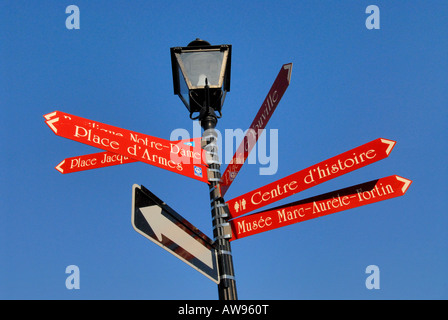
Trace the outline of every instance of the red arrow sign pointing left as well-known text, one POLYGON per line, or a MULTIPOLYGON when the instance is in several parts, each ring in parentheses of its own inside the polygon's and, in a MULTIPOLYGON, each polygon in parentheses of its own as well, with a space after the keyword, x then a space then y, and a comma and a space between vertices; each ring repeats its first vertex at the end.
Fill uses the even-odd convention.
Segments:
POLYGON ((54 168, 64 174, 94 169, 117 165, 130 163, 137 162, 135 159, 123 156, 119 154, 110 152, 107 151, 74 157, 66 158, 54 168))
MULTIPOLYGON (((137 160, 119 154, 106 151, 107 152, 102 152, 67 158, 60 162, 55 168, 55 169, 64 174, 100 168, 137 162, 137 160)), ((185 145, 193 147, 200 142, 200 138, 196 138, 194 139, 189 139, 169 142, 173 145, 172 149, 177 150, 181 150, 178 146, 182 146, 185 145)), ((183 149, 182 149, 183 152, 190 152, 183 149)))
MULTIPOLYGON (((200 138, 198 138, 198 142, 194 147, 179 143, 155 137, 108 125, 72 115, 58 111, 45 115, 46 123, 56 135, 76 141, 108 151, 126 157, 168 170, 203 182, 208 183, 207 171, 200 147, 200 138)), ((60 163, 57 168, 64 170, 65 163, 60 163)))

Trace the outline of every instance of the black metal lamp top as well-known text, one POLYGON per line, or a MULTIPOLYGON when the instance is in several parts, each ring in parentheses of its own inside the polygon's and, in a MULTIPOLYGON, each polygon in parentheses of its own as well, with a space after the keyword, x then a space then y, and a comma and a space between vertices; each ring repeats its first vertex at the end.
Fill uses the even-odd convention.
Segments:
POLYGON ((230 89, 231 45, 218 45, 212 46, 209 42, 197 38, 186 47, 174 47, 170 49, 172 66, 174 94, 178 95, 189 111, 191 119, 197 119, 211 108, 221 116, 221 110, 226 94, 230 89), (197 117, 193 117, 194 113, 199 113, 197 117))
POLYGON ((196 39, 189 43, 188 46, 189 47, 206 46, 210 46, 211 44, 207 41, 203 40, 199 38, 196 38, 196 39))

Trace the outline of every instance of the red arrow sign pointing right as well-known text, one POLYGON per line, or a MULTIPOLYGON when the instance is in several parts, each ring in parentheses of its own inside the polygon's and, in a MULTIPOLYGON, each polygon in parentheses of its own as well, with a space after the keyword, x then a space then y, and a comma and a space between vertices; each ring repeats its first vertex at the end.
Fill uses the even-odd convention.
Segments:
POLYGON ((391 140, 379 138, 363 145, 302 170, 276 181, 235 198, 227 201, 232 219, 239 216, 307 189, 329 180, 358 169, 388 157, 396 142, 391 140))
POLYGON ((368 182, 299 201, 235 219, 230 221, 233 235, 231 241, 252 235, 308 220, 338 212, 373 203, 404 195, 412 182, 413 181, 394 175, 368 182))

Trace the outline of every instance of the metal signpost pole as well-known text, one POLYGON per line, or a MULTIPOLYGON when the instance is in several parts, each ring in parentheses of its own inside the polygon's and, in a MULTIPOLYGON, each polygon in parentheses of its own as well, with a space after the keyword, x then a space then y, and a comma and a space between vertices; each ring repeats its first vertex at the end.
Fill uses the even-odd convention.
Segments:
POLYGON ((217 122, 217 118, 213 109, 207 106, 206 112, 201 118, 201 125, 204 130, 202 137, 202 146, 205 151, 207 162, 209 164, 208 175, 210 195, 211 211, 213 226, 213 234, 215 246, 218 254, 218 265, 220 277, 220 281, 218 285, 219 297, 220 300, 237 300, 237 295, 232 256, 231 252, 230 239, 232 235, 230 226, 227 221, 229 217, 229 210, 220 192, 220 187, 219 182, 221 178, 219 157, 218 156, 217 134, 215 129, 217 122))

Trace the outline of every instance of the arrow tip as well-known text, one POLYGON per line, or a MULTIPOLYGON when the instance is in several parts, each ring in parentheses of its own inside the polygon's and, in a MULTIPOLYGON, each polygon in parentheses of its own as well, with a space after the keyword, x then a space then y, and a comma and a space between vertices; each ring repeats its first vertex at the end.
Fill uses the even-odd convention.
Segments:
POLYGON ((288 70, 288 73, 287 77, 288 85, 290 82, 292 70, 292 65, 293 65, 292 63, 288 63, 288 64, 283 65, 283 69, 288 70))
POLYGON ((397 180, 403 182, 404 184, 402 188, 402 192, 404 195, 411 184, 412 182, 412 180, 406 179, 402 177, 398 176, 395 176, 397 180))
POLYGON ((44 115, 44 118, 47 120, 46 123, 55 134, 57 134, 57 130, 58 131, 55 125, 53 124, 59 121, 59 117, 57 115, 57 111, 54 111, 54 112, 44 115))
POLYGON ((65 160, 64 160, 58 164, 55 168, 57 170, 61 173, 64 174, 64 169, 62 168, 63 164, 64 166, 65 160))
POLYGON ((388 156, 394 147, 396 143, 396 141, 381 138, 381 142, 387 144, 388 146, 386 150, 386 153, 388 156))
POLYGON ((50 120, 52 117, 56 116, 57 111, 53 111, 55 112, 52 112, 48 114, 44 115, 44 117, 46 120, 50 120))
POLYGON ((162 211, 162 208, 156 205, 152 205, 146 207, 138 208, 141 212, 145 219, 151 227, 156 237, 159 242, 162 242, 162 235, 161 228, 159 228, 160 223, 159 222, 159 217, 162 211))

